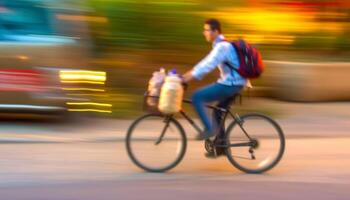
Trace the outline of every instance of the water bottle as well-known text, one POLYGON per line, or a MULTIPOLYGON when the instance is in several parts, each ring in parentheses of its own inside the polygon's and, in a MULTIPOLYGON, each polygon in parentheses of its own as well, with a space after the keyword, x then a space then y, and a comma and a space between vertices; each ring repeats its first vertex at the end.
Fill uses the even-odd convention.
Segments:
POLYGON ((176 73, 176 69, 174 69, 170 71, 168 75, 165 79, 165 81, 161 89, 160 97, 158 107, 159 111, 160 111, 165 114, 173 114, 180 111, 181 109, 183 96, 184 90, 183 92, 182 82, 181 78, 176 73))
POLYGON ((160 70, 153 73, 153 75, 148 84, 148 95, 151 96, 155 96, 157 97, 148 97, 147 100, 147 104, 150 106, 157 106, 158 102, 158 98, 155 98, 158 97, 160 94, 161 88, 163 83, 166 76, 165 70, 166 69, 162 68, 160 70))

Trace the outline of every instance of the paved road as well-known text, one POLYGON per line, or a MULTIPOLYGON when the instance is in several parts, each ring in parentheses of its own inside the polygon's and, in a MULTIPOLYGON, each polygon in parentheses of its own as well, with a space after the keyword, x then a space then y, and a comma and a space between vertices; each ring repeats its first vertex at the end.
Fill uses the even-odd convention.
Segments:
POLYGON ((162 174, 145 173, 133 165, 129 160, 126 154, 123 142, 88 142, 52 143, 16 143, 0 145, 0 195, 2 200, 25 199, 37 200, 42 199, 58 200, 71 199, 195 199, 213 199, 217 197, 237 199, 295 199, 299 198, 308 199, 350 199, 350 138, 344 138, 330 138, 288 139, 286 153, 281 163, 274 169, 268 173, 261 175, 250 175, 242 173, 231 166, 225 158, 221 158, 214 160, 206 159, 203 155, 202 143, 193 141, 189 143, 187 154, 181 164, 170 172, 162 174))
MULTIPOLYGON (((269 110, 273 109, 277 115, 277 119, 285 132, 287 143, 285 155, 281 163, 270 172, 260 175, 251 175, 245 174, 232 167, 225 158, 211 160, 204 158, 202 143, 191 141, 188 145, 188 150, 183 162, 170 172, 163 174, 146 173, 136 167, 131 163, 126 154, 123 141, 125 131, 130 124, 130 120, 98 119, 84 120, 78 123, 64 124, 23 123, 5 122, 0 123, 0 200, 49 200, 82 199, 86 200, 133 199, 214 199, 218 198, 243 199, 325 199, 350 200, 350 120, 349 102, 313 104, 303 104, 261 100, 254 103, 254 109, 269 110)), ((189 127, 185 127, 190 137, 194 135, 189 127)), ((147 159, 153 155, 145 155, 147 159)))

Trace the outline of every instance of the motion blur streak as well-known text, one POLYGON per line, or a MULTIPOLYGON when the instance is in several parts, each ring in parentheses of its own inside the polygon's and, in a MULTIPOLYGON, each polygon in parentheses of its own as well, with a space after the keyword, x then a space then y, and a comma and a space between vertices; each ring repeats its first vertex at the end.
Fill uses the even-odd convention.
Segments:
POLYGON ((92 105, 97 106, 108 107, 112 107, 112 105, 110 104, 101 103, 87 102, 67 102, 67 105, 92 105))
POLYGON ((106 81, 106 72, 94 71, 81 71, 77 70, 69 71, 62 70, 61 72, 60 70, 60 76, 61 80, 83 80, 100 81, 106 81))
POLYGON ((93 84, 97 84, 104 85, 105 83, 105 82, 91 81, 61 81, 61 83, 82 83, 93 84))
POLYGON ((105 90, 103 89, 86 88, 62 88, 63 90, 74 91, 86 91, 101 92, 105 92, 105 90))
POLYGON ((0 104, 0 108, 6 108, 23 109, 27 109, 44 110, 56 110, 65 109, 62 107, 46 106, 30 105, 11 104, 0 104))
POLYGON ((112 111, 108 110, 91 109, 68 109, 68 111, 75 112, 93 112, 108 113, 112 113, 112 111))

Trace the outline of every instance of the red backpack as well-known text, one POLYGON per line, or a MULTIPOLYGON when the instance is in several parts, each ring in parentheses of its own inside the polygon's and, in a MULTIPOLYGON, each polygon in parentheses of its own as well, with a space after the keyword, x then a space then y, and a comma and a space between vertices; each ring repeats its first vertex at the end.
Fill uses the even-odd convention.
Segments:
POLYGON ((235 68, 228 63, 226 63, 230 68, 237 71, 242 77, 251 79, 256 78, 257 78, 261 75, 264 70, 264 66, 263 64, 261 55, 257 49, 253 47, 245 41, 243 40, 239 40, 234 42, 230 42, 236 50, 240 65, 238 69, 235 68))

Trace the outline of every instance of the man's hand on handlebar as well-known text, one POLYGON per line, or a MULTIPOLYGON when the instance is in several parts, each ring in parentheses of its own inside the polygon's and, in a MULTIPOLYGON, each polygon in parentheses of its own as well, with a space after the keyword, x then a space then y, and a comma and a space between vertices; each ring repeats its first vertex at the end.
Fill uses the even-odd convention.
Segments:
POLYGON ((194 76, 193 78, 192 73, 193 72, 190 71, 186 72, 186 73, 182 75, 183 78, 183 82, 187 83, 191 81, 192 79, 193 81, 194 76))
POLYGON ((180 75, 180 77, 182 81, 182 85, 184 90, 187 90, 188 86, 188 84, 185 80, 183 75, 180 75))
POLYGON ((188 86, 188 83, 195 78, 192 76, 192 71, 189 71, 187 72, 181 76, 182 80, 182 84, 184 88, 184 90, 187 90, 188 86))

